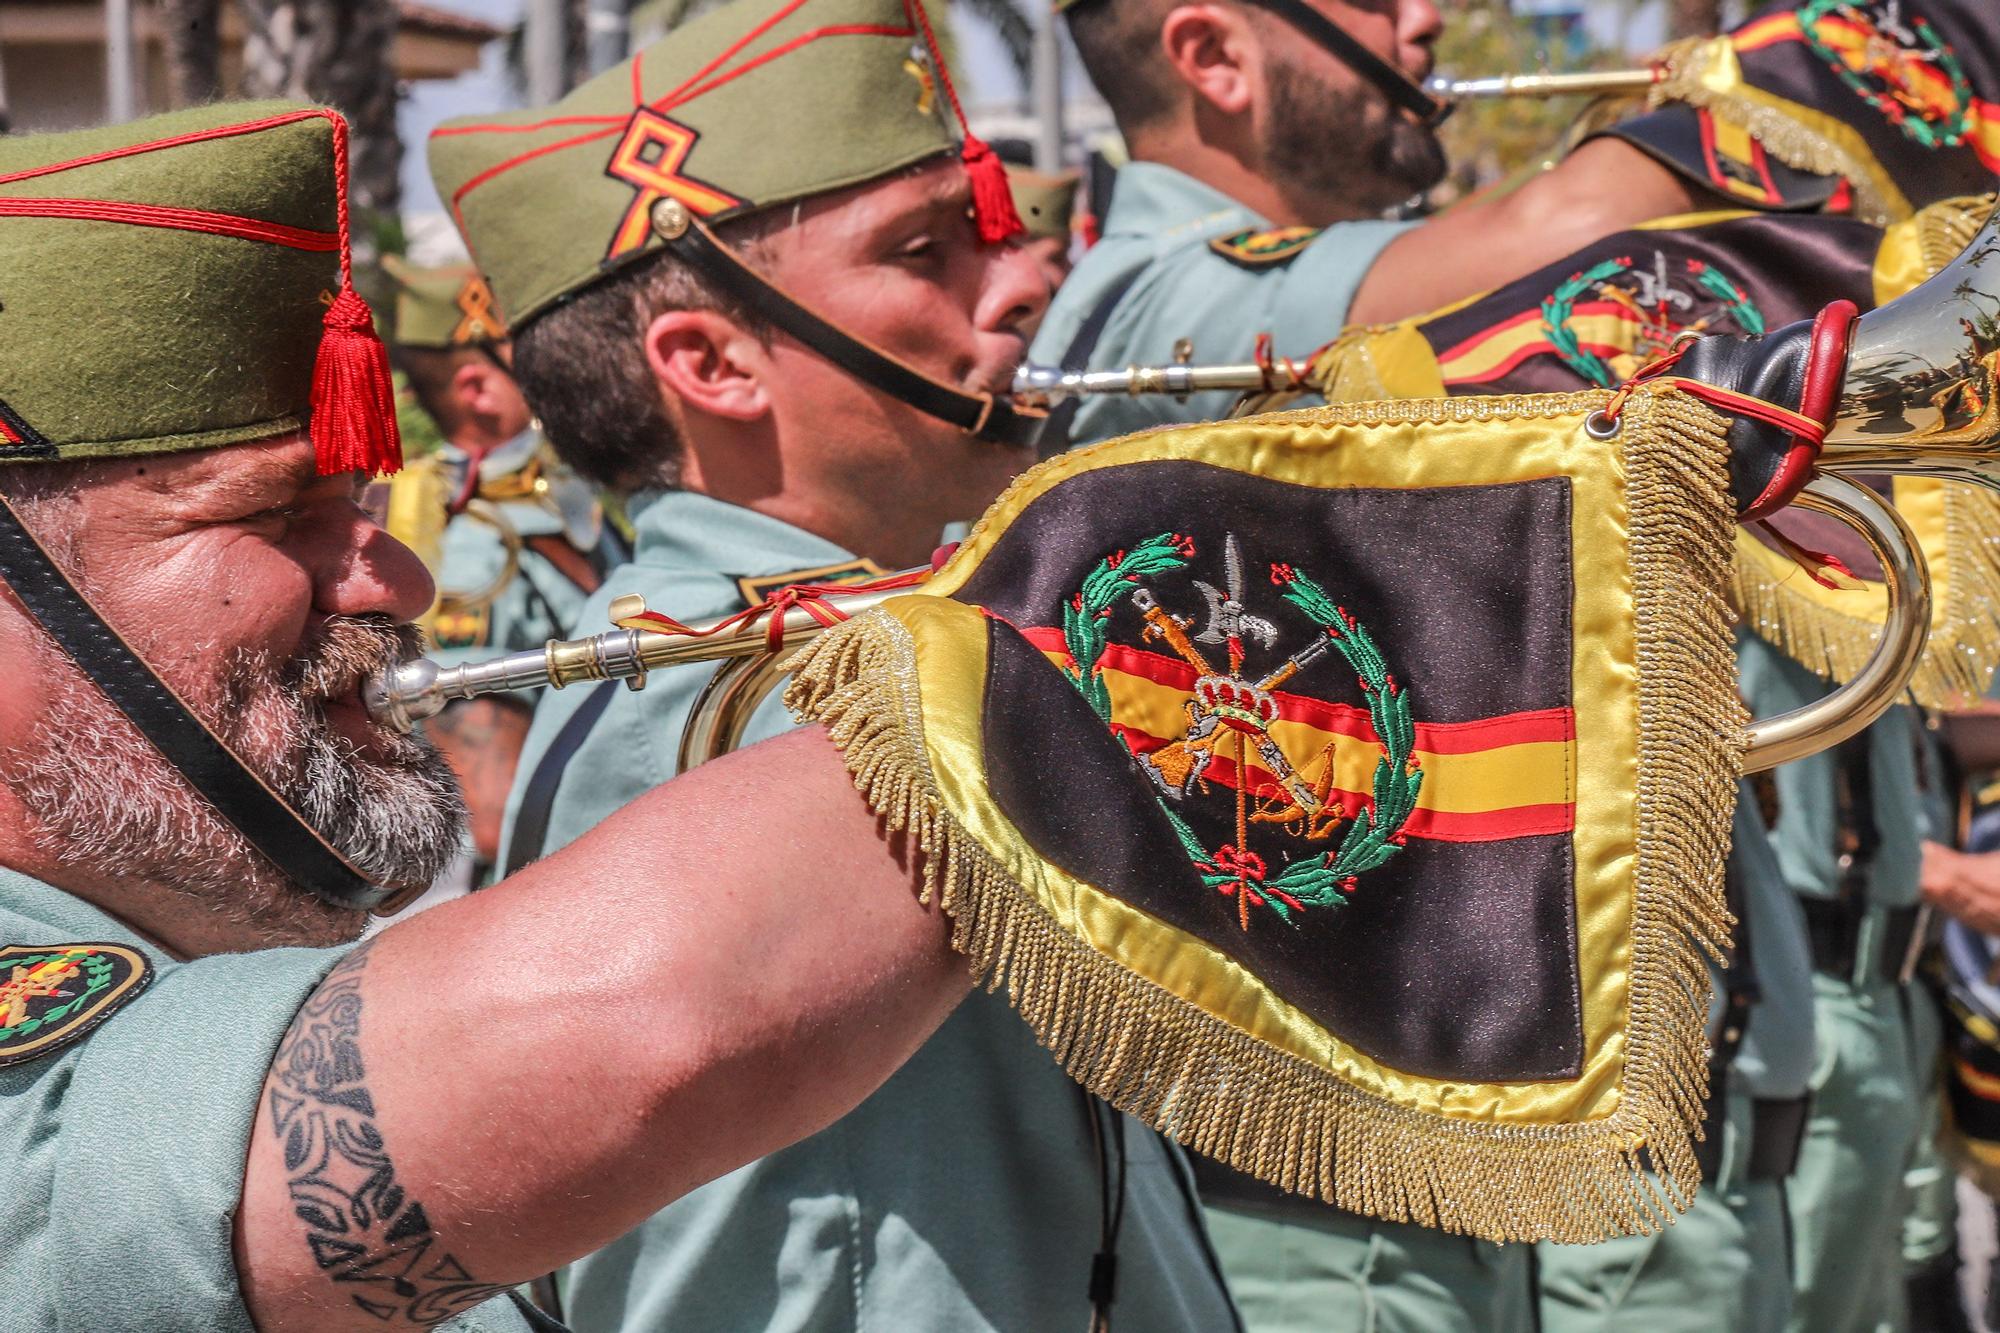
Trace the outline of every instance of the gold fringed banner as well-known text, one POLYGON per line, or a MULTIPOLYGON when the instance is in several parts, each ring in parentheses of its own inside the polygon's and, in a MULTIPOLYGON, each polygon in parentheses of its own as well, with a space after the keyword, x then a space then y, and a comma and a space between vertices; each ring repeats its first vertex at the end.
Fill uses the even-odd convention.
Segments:
MULTIPOLYGON (((1910 688, 1911 697, 1924 708, 1955 708, 1984 695, 2000 662, 2000 497, 1981 487, 1924 478, 1898 478, 1894 482, 1893 502, 1915 534, 1932 576, 1933 610, 1930 634, 1910 688)), ((1729 595, 1749 630, 1819 676, 1844 684, 1862 668, 1879 640, 1886 611, 1886 590, 1880 582, 1863 580, 1858 588, 1829 589, 1816 584, 1791 558, 1739 530, 1729 595)))
POLYGON ((1775 158, 1799 170, 1847 180, 1854 191, 1852 215, 1881 227, 1907 219, 1915 209, 1854 126, 1822 110, 1808 107, 1761 89, 1744 78, 1738 53, 1728 36, 1678 43, 1659 54, 1662 75, 1649 92, 1649 105, 1679 102, 1707 110, 1745 131, 1775 158))
POLYGON ((1720 884, 1742 742, 1725 589, 1733 524, 1723 419, 1691 398, 1642 389, 1614 446, 1588 441, 1580 425, 1604 394, 1340 406, 1136 436, 1053 460, 1016 483, 931 584, 830 631, 799 656, 787 704, 827 728, 870 806, 921 849, 925 888, 953 921, 953 940, 1083 1086, 1194 1149, 1274 1184, 1354 1211, 1504 1241, 1583 1242, 1656 1230, 1692 1199, 1705 1091, 1709 969, 1730 927, 1720 884), (1331 891, 1311 873, 1342 858, 1372 837, 1379 857, 1331 891), (1490 551, 1463 520, 1477 509, 1499 525, 1490 551), (1516 933, 1512 923, 1567 915, 1568 927, 1516 933), (1514 1043, 1485 1049, 1468 1032, 1510 1029, 1514 1043), (1315 843, 1291 838, 1311 817, 1334 821, 1315 843), (1296 638, 1301 607, 1324 629, 1325 639, 1296 638), (1525 974, 1544 976, 1550 990, 1522 996, 1525 974), (1254 742, 1208 724, 1232 716, 1254 742), (1489 657, 1525 679, 1495 680, 1489 657))

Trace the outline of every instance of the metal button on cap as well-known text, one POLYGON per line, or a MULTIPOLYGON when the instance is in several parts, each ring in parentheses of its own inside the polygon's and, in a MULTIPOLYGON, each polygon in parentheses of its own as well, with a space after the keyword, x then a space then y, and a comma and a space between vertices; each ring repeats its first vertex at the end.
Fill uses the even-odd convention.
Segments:
POLYGON ((674 240, 685 234, 691 224, 691 217, 685 205, 676 199, 664 198, 659 200, 651 207, 650 218, 652 229, 664 240, 674 240))

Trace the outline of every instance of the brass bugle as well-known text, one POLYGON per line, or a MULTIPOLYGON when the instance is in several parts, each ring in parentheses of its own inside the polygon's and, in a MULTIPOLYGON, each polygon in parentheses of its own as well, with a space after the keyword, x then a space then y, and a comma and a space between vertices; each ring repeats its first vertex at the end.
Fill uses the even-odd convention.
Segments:
MULTIPOLYGON (((550 640, 542 649, 524 650, 493 659, 445 667, 425 658, 409 660, 368 679, 361 695, 371 718, 379 724, 406 734, 453 702, 501 692, 564 687, 584 681, 624 680, 632 689, 642 689, 649 671, 686 663, 767 657, 771 633, 768 616, 718 630, 730 617, 693 623, 686 634, 620 629, 574 640, 550 640)), ((782 642, 788 648, 801 646, 826 627, 805 608, 795 605, 780 611, 782 642)), ((909 589, 905 586, 826 596, 849 617, 909 589)), ((643 598, 630 595, 614 599, 607 610, 613 621, 645 612, 643 598)))
POLYGON ((1469 78, 1433 77, 1424 83, 1425 90, 1435 97, 1449 102, 1512 98, 1543 99, 1567 96, 1623 96, 1644 93, 1661 80, 1662 72, 1657 66, 1635 69, 1565 72, 1549 72, 1469 78))
POLYGON ((1183 398, 1195 393, 1214 391, 1262 393, 1302 387, 1294 375, 1280 367, 1251 363, 1203 366, 1179 362, 1165 365, 1128 367, 1112 370, 1066 370, 1055 366, 1024 364, 1015 373, 1012 389, 1015 400, 1029 406, 1046 407, 1066 399, 1097 395, 1139 396, 1158 393, 1183 398))

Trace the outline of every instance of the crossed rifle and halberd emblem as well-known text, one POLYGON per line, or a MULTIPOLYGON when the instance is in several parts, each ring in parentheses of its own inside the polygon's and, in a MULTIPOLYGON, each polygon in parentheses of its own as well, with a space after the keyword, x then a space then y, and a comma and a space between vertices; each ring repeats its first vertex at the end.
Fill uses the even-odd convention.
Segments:
POLYGON ((1225 536, 1221 586, 1196 578, 1186 585, 1203 601, 1198 615, 1173 611, 1163 579, 1185 571, 1199 553, 1191 537, 1164 532, 1102 558, 1063 607, 1064 674, 1137 763, 1204 886, 1235 900, 1239 926, 1249 930, 1252 906, 1268 908, 1283 922, 1311 909, 1345 906, 1361 875, 1396 856, 1423 783, 1408 692, 1396 679, 1366 628, 1307 573, 1284 561, 1269 565, 1270 582, 1310 626, 1306 642, 1269 671, 1246 671, 1250 645, 1274 651, 1287 631, 1245 608, 1245 560, 1236 534, 1225 536), (1332 654, 1354 671, 1381 752, 1374 769, 1371 798, 1348 804, 1334 795, 1335 745, 1330 740, 1314 755, 1294 759, 1275 730, 1283 711, 1278 692, 1332 654), (1141 641, 1163 645, 1196 673, 1180 736, 1141 754, 1114 721, 1114 703, 1102 669, 1114 610, 1128 602, 1141 618, 1141 641), (1215 784, 1232 789, 1234 839, 1210 850, 1183 812, 1212 795, 1215 784), (1272 862, 1250 846, 1253 828, 1278 833, 1292 853, 1272 862), (1216 776, 1229 764, 1232 782, 1216 776))

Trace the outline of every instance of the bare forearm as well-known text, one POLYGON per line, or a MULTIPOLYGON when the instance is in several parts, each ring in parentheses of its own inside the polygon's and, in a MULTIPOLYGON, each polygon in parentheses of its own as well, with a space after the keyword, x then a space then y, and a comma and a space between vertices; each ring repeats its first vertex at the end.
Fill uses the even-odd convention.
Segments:
POLYGON ((1401 236, 1384 251, 1365 277, 1350 308, 1350 323, 1378 324, 1421 315, 1500 286, 1561 260, 1605 236, 1662 217, 1720 204, 1696 197, 1681 179, 1621 141, 1599 138, 1583 145, 1557 165, 1506 196, 1461 206, 1401 236))
MULTIPOLYGON (((325 1120, 355 1126, 361 1105, 404 1203, 421 1203, 434 1261, 449 1254, 452 1278, 397 1300, 392 1326, 442 1318, 453 1286, 468 1300, 551 1268, 620 1234, 689 1188, 826 1125, 871 1092, 942 1020, 970 984, 963 961, 948 952, 944 922, 916 902, 914 878, 857 797, 830 745, 815 731, 798 733, 706 767, 635 802, 578 843, 496 888, 385 930, 360 962, 322 988, 358 1014, 350 1041, 363 1075, 316 1099, 325 1120)), ((322 1272, 329 1230, 294 1205, 323 1191, 268 1116, 253 1135, 238 1237, 239 1260, 260 1328, 381 1328, 351 1297, 381 1300, 374 1283, 338 1281, 343 1265, 322 1272)), ((273 1071, 270 1097, 314 1103, 315 1064, 342 1036, 309 1004, 273 1071)), ((396 1221, 385 1217, 365 1242, 380 1248, 396 1221)))

